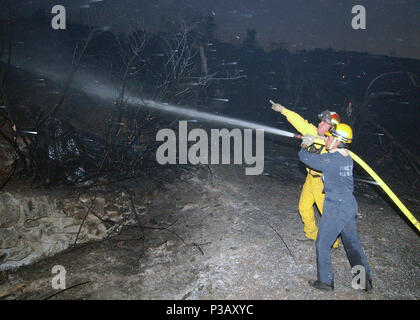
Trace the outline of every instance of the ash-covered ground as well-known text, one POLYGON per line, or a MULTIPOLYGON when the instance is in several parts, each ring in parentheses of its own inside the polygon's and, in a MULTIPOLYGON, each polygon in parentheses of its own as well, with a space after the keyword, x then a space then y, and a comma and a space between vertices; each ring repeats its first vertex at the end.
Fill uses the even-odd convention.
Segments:
MULTIPOLYGON (((370 293, 351 289, 351 270, 342 244, 331 252, 335 276, 335 291, 322 293, 308 286, 308 280, 316 278, 315 243, 304 239, 303 226, 298 211, 298 201, 306 172, 297 157, 298 146, 268 141, 265 148, 265 173, 257 176, 245 176, 245 166, 235 165, 200 166, 185 172, 175 181, 164 186, 165 190, 153 192, 153 198, 147 198, 143 190, 148 181, 140 179, 130 181, 130 187, 134 190, 136 204, 147 203, 147 208, 140 216, 141 226, 129 226, 116 236, 102 241, 80 245, 33 264, 2 273, 1 288, 9 293, 3 299, 256 299, 347 299, 364 300, 387 299, 420 299, 420 240, 418 234, 410 224, 374 186, 359 182, 355 183, 355 194, 359 204, 358 227, 360 238, 372 270, 374 290, 370 293), (53 265, 62 265, 67 270, 65 291, 51 289, 53 265)), ((400 199, 418 216, 419 202, 408 191, 400 199)))

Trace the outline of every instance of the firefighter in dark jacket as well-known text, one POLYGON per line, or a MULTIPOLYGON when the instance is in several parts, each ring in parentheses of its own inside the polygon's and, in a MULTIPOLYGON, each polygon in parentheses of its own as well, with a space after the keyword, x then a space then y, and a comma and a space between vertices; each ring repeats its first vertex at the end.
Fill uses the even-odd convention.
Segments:
POLYGON ((352 269, 356 266, 362 269, 365 276, 363 280, 365 290, 370 290, 372 286, 370 269, 359 239, 356 226, 356 218, 358 207, 356 200, 353 194, 353 161, 346 147, 352 141, 353 135, 352 130, 348 125, 341 123, 331 127, 329 131, 325 133, 325 147, 328 153, 322 154, 311 153, 306 149, 314 142, 314 137, 310 135, 303 136, 302 148, 299 154, 300 160, 306 165, 322 172, 324 184, 325 199, 316 242, 317 266, 317 280, 309 282, 314 288, 324 290, 334 290, 334 277, 331 259, 331 247, 340 234, 342 242, 352 269))

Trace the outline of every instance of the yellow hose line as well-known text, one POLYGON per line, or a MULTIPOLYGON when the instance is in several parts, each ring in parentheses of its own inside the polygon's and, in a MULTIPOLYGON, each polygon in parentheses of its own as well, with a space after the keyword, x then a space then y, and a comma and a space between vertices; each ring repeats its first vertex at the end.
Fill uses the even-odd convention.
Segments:
MULTIPOLYGON (((386 184, 363 160, 355 154, 349 150, 351 158, 357 163, 377 182, 378 182, 381 187, 400 209, 404 214, 417 229, 420 232, 420 223, 411 213, 399 199, 386 184)), ((314 143, 325 145, 324 141, 320 139, 315 139, 314 143)))
POLYGON ((420 224, 419 222, 411 213, 399 199, 386 184, 366 163, 355 154, 354 153, 350 151, 350 154, 353 160, 359 164, 362 168, 366 170, 376 182, 378 182, 381 187, 388 195, 401 210, 404 214, 417 229, 419 232, 420 230, 420 224))

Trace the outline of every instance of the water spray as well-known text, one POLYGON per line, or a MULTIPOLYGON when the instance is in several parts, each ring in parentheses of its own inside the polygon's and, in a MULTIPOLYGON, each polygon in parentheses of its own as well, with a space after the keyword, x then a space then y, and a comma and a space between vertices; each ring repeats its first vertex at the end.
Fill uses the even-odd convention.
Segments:
POLYGON ((165 103, 161 103, 151 100, 147 100, 131 97, 131 103, 134 104, 144 106, 144 107, 166 112, 185 116, 194 119, 198 119, 203 120, 209 122, 214 122, 234 126, 252 129, 263 129, 265 133, 270 133, 276 135, 284 136, 293 138, 297 136, 293 133, 268 126, 256 123, 250 121, 242 120, 225 116, 213 114, 192 109, 185 107, 176 106, 165 103))

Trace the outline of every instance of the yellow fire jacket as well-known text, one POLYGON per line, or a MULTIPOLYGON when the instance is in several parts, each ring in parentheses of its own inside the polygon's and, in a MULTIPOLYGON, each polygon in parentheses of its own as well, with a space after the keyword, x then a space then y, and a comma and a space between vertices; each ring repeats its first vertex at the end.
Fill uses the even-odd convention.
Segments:
MULTIPOLYGON (((288 121, 297 131, 303 135, 309 134, 315 136, 313 137, 318 137, 317 127, 310 123, 304 119, 298 114, 284 107, 281 113, 286 117, 288 121)), ((309 152, 320 153, 322 154, 327 152, 324 146, 315 144, 308 148, 309 152)), ((307 168, 308 173, 312 174, 314 176, 322 175, 319 171, 309 168, 307 168)))

